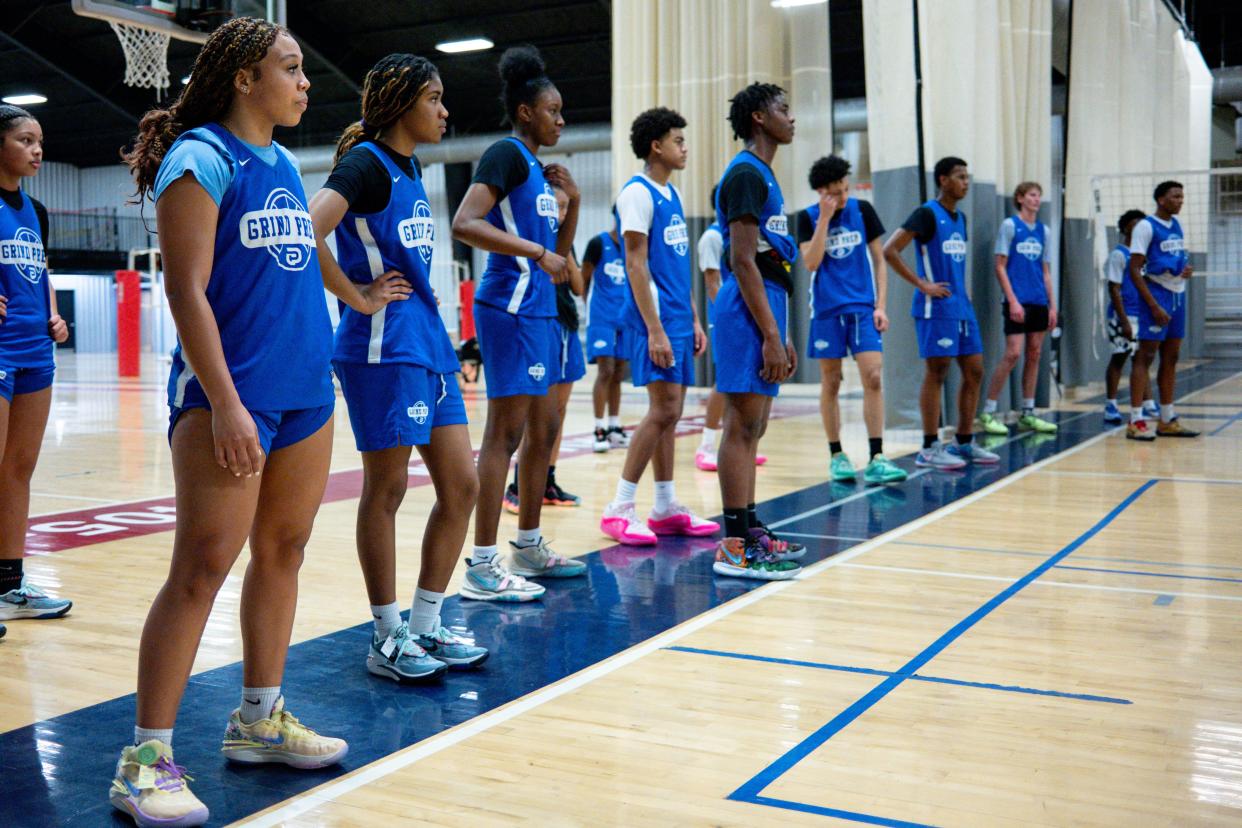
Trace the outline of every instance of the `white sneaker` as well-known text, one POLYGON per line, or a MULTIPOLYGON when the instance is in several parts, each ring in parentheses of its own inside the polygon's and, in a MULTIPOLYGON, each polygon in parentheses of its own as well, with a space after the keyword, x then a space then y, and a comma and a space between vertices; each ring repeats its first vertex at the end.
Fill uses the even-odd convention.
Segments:
POLYGON ((237 709, 231 713, 221 749, 227 760, 244 763, 281 763, 300 769, 317 769, 330 766, 344 758, 348 751, 348 745, 344 740, 319 734, 301 723, 285 709, 282 695, 268 717, 249 724, 242 722, 237 709))
POLYGON ((527 577, 574 577, 586 573, 586 564, 580 560, 566 558, 553 552, 545 539, 541 537, 537 545, 519 546, 516 542, 510 541, 511 551, 511 570, 516 575, 527 577))
POLYGON ((459 593, 463 597, 481 601, 522 602, 535 600, 541 597, 546 590, 543 586, 528 581, 521 576, 508 571, 497 555, 489 561, 477 563, 467 560, 468 568, 459 593))
POLYGON ((916 457, 916 466, 933 468, 939 470, 954 470, 964 468, 967 464, 966 460, 948 451, 941 441, 936 441, 932 446, 919 451, 916 457))
POLYGON ((638 546, 648 546, 657 544, 656 532, 638 520, 633 501, 619 504, 609 503, 605 508, 600 524, 601 533, 625 545, 638 546))
POLYGON ((629 446, 630 438, 621 426, 611 426, 608 430, 608 438, 610 445, 614 448, 624 448, 629 446))
POLYGON ((123 747, 109 794, 109 800, 113 807, 131 816, 135 823, 143 828, 150 826, 195 826, 204 824, 209 818, 208 808, 190 791, 187 782, 191 780, 184 768, 174 763, 172 749, 158 740, 150 740, 139 745, 123 747))

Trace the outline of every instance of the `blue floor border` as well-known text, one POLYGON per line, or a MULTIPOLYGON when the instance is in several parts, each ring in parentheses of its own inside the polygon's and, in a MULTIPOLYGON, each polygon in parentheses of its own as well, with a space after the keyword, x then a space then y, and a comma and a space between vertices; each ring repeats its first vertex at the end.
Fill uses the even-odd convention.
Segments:
MULTIPOLYGON (((369 621, 291 646, 284 684, 292 710, 315 729, 350 739, 351 752, 340 767, 308 772, 278 766, 238 767, 227 764, 217 752, 228 712, 236 705, 242 665, 235 663, 191 676, 177 724, 176 757, 195 776, 195 790, 212 809, 213 825, 242 819, 564 678, 752 590, 763 583, 713 576, 711 541, 666 540, 654 549, 610 547, 580 557, 588 566, 585 578, 549 583, 544 601, 522 606, 446 600, 445 622, 469 626, 494 653, 482 670, 452 674, 445 684, 423 688, 400 687, 367 674, 363 665, 370 632, 369 621)), ((136 699, 130 694, 0 734, 0 773, 6 795, 0 798, 0 826, 130 824, 111 811, 105 798, 118 750, 130 737, 136 699)), ((1049 440, 1018 438, 999 449, 1001 465, 955 473, 927 474, 896 488, 823 483, 760 503, 760 513, 771 525, 811 511, 812 531, 869 538, 893 530, 1037 462, 1097 436, 1104 427, 1100 414, 1066 412, 1052 415, 1065 425, 1049 440)), ((1222 361, 1193 369, 1178 381, 1184 394, 1241 371, 1242 363, 1222 361)), ((853 540, 809 539, 806 564, 832 556, 857 544, 853 540)), ((913 473, 912 455, 897 462, 913 473)))

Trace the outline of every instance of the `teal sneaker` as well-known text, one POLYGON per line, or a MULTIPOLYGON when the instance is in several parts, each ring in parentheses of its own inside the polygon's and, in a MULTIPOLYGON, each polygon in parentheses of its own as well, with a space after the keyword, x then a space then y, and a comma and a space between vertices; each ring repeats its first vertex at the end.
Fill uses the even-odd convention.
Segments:
POLYGON ((838 452, 832 456, 830 464, 830 476, 833 481, 842 482, 852 481, 856 479, 856 471, 845 452, 838 452))
POLYGON ((1009 435, 1008 426, 992 413, 983 413, 978 416, 977 420, 978 424, 983 431, 988 434, 1001 435, 1009 435))
POLYGON ((483 663, 489 657, 489 651, 474 644, 473 638, 458 636, 442 625, 438 625, 434 632, 412 635, 413 641, 427 652, 429 656, 452 667, 461 669, 475 667, 483 663))
POLYGON ((1033 413, 1023 414, 1018 421, 1018 427, 1019 431, 1030 431, 1042 434, 1050 434, 1054 433, 1059 429, 1056 424, 1038 417, 1033 413))
POLYGON ((878 454, 873 457, 864 470, 864 482, 869 485, 877 485, 902 482, 906 480, 908 476, 907 472, 896 465, 882 455, 878 454))
POLYGON ((486 561, 476 562, 467 558, 467 570, 460 589, 460 596, 481 601, 524 602, 539 599, 545 592, 545 588, 509 571, 497 555, 486 561))
POLYGON ((584 562, 555 554, 548 544, 546 539, 541 537, 537 545, 521 546, 510 540, 511 553, 510 558, 510 568, 513 574, 523 577, 551 577, 560 578, 580 576, 585 574, 587 567, 584 562))
POLYGON ((23 619, 49 619, 62 617, 70 611, 72 604, 70 600, 52 598, 30 583, 23 577, 20 587, 9 591, 0 596, 0 621, 23 619))
POLYGON ((382 641, 374 631, 366 662, 367 670, 373 674, 392 679, 400 683, 422 683, 438 679, 448 670, 447 664, 431 656, 410 636, 407 624, 403 623, 382 641))

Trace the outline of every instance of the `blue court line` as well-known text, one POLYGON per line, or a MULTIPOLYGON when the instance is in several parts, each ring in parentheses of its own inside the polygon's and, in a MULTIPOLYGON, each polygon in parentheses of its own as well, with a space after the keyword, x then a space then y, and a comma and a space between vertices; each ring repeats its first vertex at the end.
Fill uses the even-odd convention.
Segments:
POLYGON ((763 790, 900 686, 955 641, 999 607, 1086 543, 1105 528, 1159 481, 1152 479, 1144 483, 1083 534, 978 608, 943 634, 889 677, 743 784, 728 796, 731 800, 755 802, 763 790))
MULTIPOLYGON (((976 688, 1114 704, 1133 704, 1130 700, 1114 697, 1031 688, 986 682, 979 682, 915 674, 907 676, 912 680, 976 688)), ((760 662, 877 676, 891 677, 898 674, 891 671, 781 658, 680 646, 670 646, 663 649, 674 651, 760 662)))
POLYGON ((1211 432, 1210 431, 1208 436, 1216 436, 1242 418, 1242 412, 1235 414, 1211 432))
MULTIPOLYGON (((1182 568, 1206 569, 1242 572, 1242 567, 1238 566, 1175 562, 1140 559, 1079 555, 1075 560, 1097 561, 1111 563, 1134 564, 1182 568)), ((948 544, 914 541, 896 540, 889 542, 893 545, 924 547, 961 551, 988 553, 1027 557, 1044 557, 1047 553, 1041 552, 948 544)), ((1162 477, 1159 482, 1167 482, 1162 477)), ((781 533, 791 535, 795 533, 781 533)))
POLYGON ((1124 570, 1104 568, 1073 566, 1069 565, 1056 565, 1057 569, 1108 573, 1191 580, 1237 583, 1242 583, 1242 579, 1211 576, 1204 576, 1124 570))
POLYGON ((1175 595, 1165 594, 1157 596, 1153 603, 1155 606, 1168 606, 1175 600, 1175 595))
POLYGON ((883 826, 890 828, 936 828, 928 824, 887 818, 869 814, 825 807, 771 797, 757 796, 746 799, 731 798, 749 803, 824 816, 868 824, 883 826))

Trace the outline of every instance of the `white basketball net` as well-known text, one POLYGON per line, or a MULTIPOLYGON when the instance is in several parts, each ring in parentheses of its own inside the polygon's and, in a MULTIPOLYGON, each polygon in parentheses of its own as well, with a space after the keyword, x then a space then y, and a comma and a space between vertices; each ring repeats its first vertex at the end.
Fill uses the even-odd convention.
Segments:
POLYGON ((170 77, 167 62, 167 56, 170 38, 167 33, 109 21, 111 27, 121 42, 126 61, 125 84, 130 86, 156 89, 157 99, 162 99, 163 93, 170 85, 170 77))

